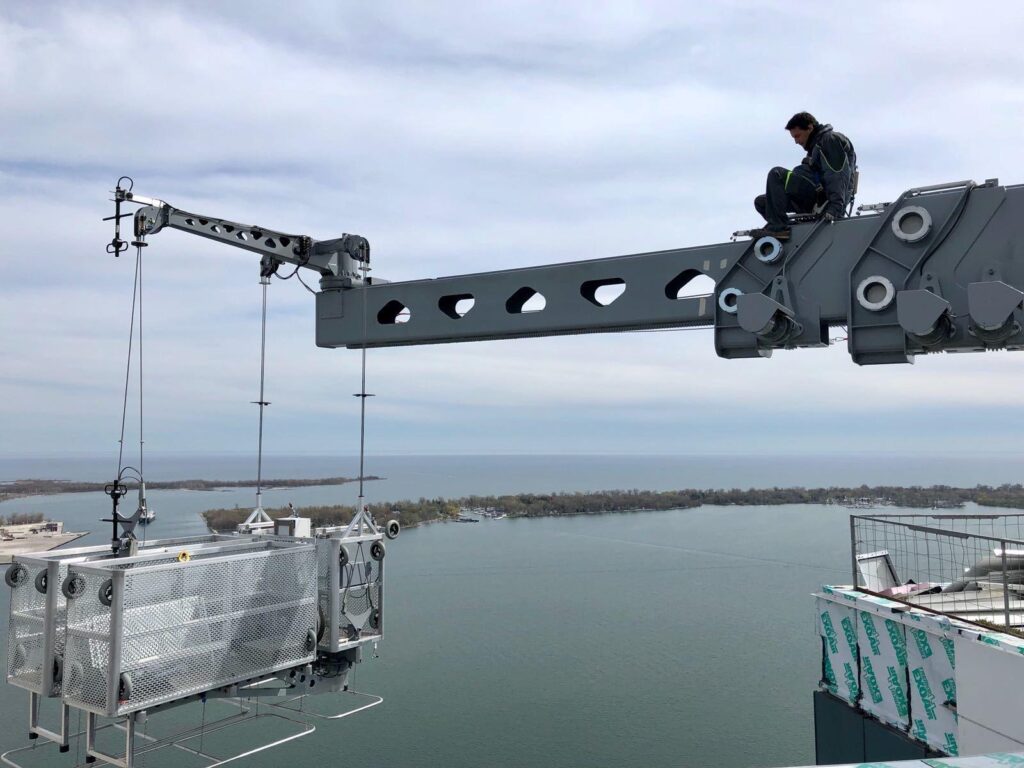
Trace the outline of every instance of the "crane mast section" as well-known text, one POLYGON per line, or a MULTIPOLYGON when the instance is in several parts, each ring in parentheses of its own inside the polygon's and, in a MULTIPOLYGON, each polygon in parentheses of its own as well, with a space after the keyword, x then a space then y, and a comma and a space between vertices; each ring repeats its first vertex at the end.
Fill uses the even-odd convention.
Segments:
POLYGON ((715 349, 721 357, 769 357, 774 349, 827 346, 830 326, 846 326, 848 350, 858 364, 905 363, 926 352, 1024 348, 1024 186, 1003 187, 992 179, 982 184, 966 181, 907 190, 895 202, 870 207, 870 214, 832 222, 818 221, 796 222, 787 243, 771 238, 568 263, 405 282, 368 285, 317 294, 317 344, 326 347, 385 347, 677 327, 714 327, 715 349), (686 285, 702 274, 715 281, 713 294, 686 296, 686 285), (622 292, 610 303, 602 299, 602 289, 615 286, 622 292))

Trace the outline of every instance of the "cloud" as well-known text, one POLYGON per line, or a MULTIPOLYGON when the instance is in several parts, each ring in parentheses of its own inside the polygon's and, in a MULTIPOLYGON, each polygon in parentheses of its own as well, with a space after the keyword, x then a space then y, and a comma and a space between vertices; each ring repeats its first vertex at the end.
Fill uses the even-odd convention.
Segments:
MULTIPOLYGON (((809 108, 854 138, 862 165, 861 202, 891 200, 909 186, 970 177, 1024 179, 1024 159, 1015 152, 1024 105, 1015 77, 1024 64, 1021 14, 1005 4, 899 3, 870 8, 739 1, 706 5, 587 3, 334 3, 301 0, 287 4, 137 3, 130 9, 98 3, 23 4, 0 11, 0 98, 5 106, 5 141, 0 150, 0 219, 5 280, 0 281, 0 454, 108 450, 119 426, 133 260, 103 253, 111 232, 106 194, 121 173, 132 174, 139 190, 191 210, 323 238, 356 231, 372 239, 376 276, 403 280, 713 243, 757 219, 749 206, 771 165, 795 163, 800 155, 780 127, 795 109, 809 108)), ((718 361, 708 331, 587 336, 370 352, 370 446, 380 452, 534 450, 538 444, 564 451, 729 450, 741 445, 804 450, 895 444, 911 450, 954 439, 958 448, 1013 445, 1015 355, 928 356, 913 366, 854 369, 843 348, 777 354, 770 360, 718 361)), ((260 293, 255 256, 168 231, 153 237, 145 255, 147 441, 166 450, 245 450, 254 444, 260 293)), ((358 353, 315 348, 312 297, 293 281, 270 288, 268 444, 278 451, 339 452, 356 446, 358 353)))

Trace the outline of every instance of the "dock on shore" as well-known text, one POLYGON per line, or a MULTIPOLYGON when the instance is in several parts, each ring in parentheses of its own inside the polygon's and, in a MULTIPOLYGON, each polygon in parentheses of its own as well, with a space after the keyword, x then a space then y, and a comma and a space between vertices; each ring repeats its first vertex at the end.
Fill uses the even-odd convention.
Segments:
POLYGON ((84 537, 89 532, 64 532, 63 523, 44 522, 37 523, 3 526, 0 530, 0 564, 12 562, 13 556, 35 552, 49 551, 84 537))

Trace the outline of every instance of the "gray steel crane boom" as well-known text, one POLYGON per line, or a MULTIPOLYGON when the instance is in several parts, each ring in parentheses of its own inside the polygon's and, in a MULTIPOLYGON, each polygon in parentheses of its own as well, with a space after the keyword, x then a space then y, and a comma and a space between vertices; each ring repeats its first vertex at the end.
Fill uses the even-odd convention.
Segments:
POLYGON ((772 237, 625 256, 395 283, 360 279, 360 269, 369 262, 369 245, 353 234, 323 242, 182 212, 163 203, 120 193, 122 200, 150 203, 135 213, 136 235, 142 237, 168 226, 261 253, 268 258, 318 270, 322 289, 316 296, 316 341, 319 346, 351 348, 397 346, 675 327, 713 327, 716 352, 726 358, 770 356, 774 349, 827 346, 830 326, 846 326, 849 353, 857 364, 907 363, 926 352, 1024 348, 1024 185, 1002 187, 995 179, 980 184, 965 181, 907 190, 893 203, 861 207, 857 217, 830 222, 795 219, 791 240, 783 244, 772 237), (687 283, 703 274, 715 280, 714 294, 680 297, 687 283), (601 300, 600 288, 619 285, 624 291, 610 303, 601 300), (528 301, 537 293, 544 297, 544 309, 529 312, 528 301))

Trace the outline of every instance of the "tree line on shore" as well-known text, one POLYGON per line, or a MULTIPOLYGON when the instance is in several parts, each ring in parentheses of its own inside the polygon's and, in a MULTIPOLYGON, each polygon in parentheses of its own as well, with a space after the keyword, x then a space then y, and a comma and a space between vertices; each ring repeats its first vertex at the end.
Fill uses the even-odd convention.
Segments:
POLYGON ((0 515, 0 527, 32 524, 36 523, 40 523, 44 521, 44 514, 37 512, 25 512, 23 513, 13 513, 6 516, 0 515))
MULTIPOLYGON (((18 497, 102 491, 108 483, 89 481, 75 481, 44 479, 23 479, 0 484, 0 502, 18 497)), ((146 481, 147 490, 188 490, 207 491, 225 488, 243 488, 256 486, 256 480, 213 480, 188 479, 172 481, 146 481)), ((328 478, 272 479, 263 481, 261 486, 265 489, 339 485, 354 482, 355 478, 339 477, 328 478)), ((137 489, 137 483, 133 481, 124 483, 129 490, 137 489)), ((364 480, 379 480, 378 476, 366 476, 364 480)))
MULTIPOLYGON (((441 497, 370 504, 368 508, 378 522, 395 517, 406 527, 429 521, 455 519, 464 511, 481 510, 510 517, 547 517, 677 509, 703 506, 764 506, 790 504, 836 504, 892 506, 908 508, 955 508, 971 502, 984 506, 1024 508, 1024 484, 962 488, 941 485, 926 487, 873 486, 814 488, 787 488, 654 491, 634 490, 538 494, 528 493, 497 496, 474 495, 451 499, 441 497)), ((346 524, 352 517, 355 507, 347 505, 303 507, 300 514, 311 518, 314 526, 346 524)), ((202 514, 212 530, 229 530, 248 516, 250 509, 237 507, 232 509, 211 509, 202 514)), ((271 517, 289 514, 286 508, 267 509, 271 517)))

